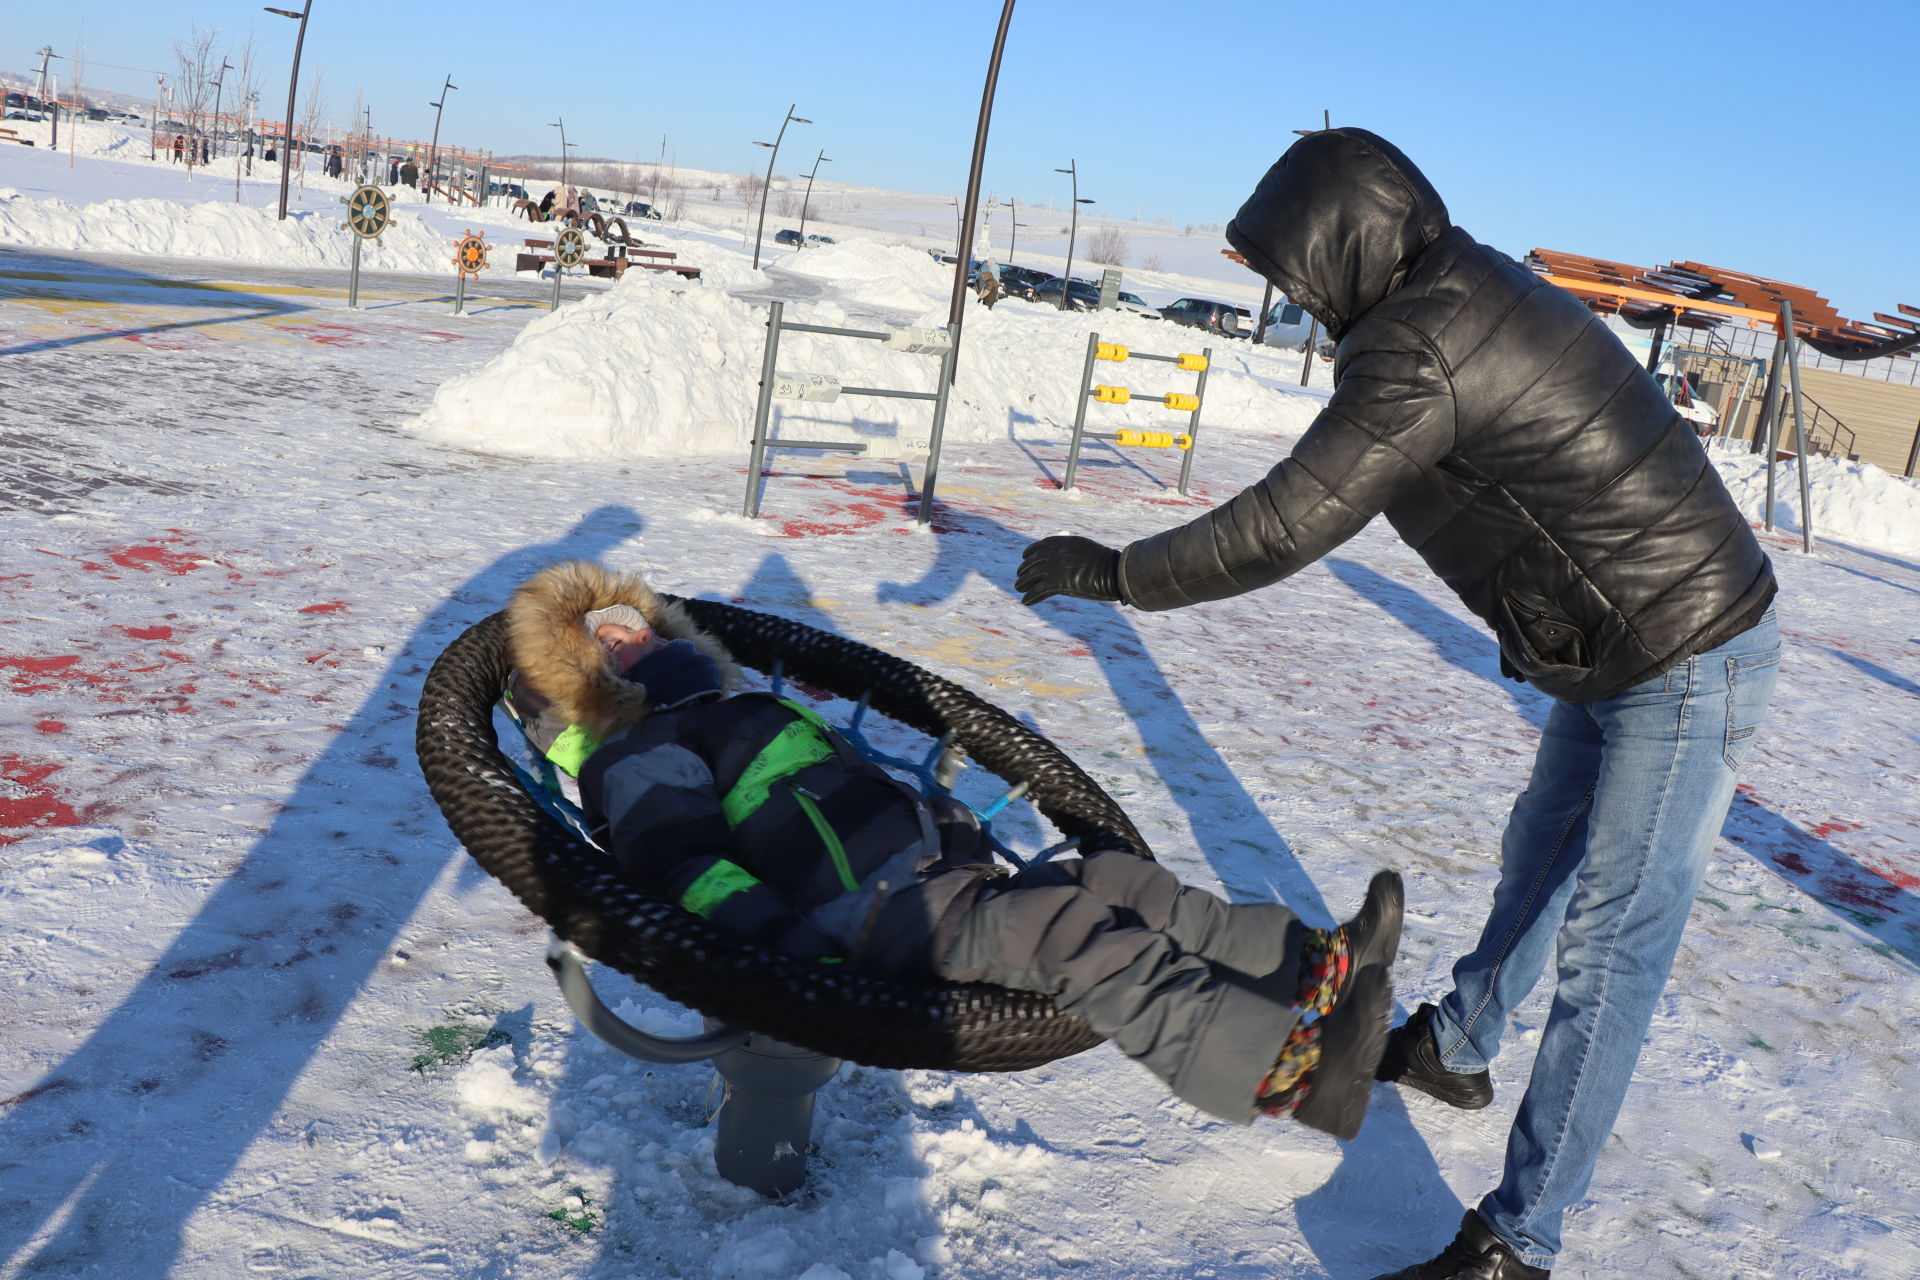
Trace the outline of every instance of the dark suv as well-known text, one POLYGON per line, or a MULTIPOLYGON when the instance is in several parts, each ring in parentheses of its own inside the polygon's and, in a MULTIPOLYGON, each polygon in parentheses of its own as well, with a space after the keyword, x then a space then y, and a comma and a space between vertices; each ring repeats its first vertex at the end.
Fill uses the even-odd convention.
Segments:
POLYGON ((800 232, 793 229, 783 229, 776 232, 774 239, 775 243, 800 247, 804 242, 800 232))
MULTIPOLYGON (((1099 285, 1075 278, 1068 287, 1067 309, 1079 311, 1092 311, 1097 309, 1100 295, 1099 285)), ((1063 282, 1060 277, 1052 277, 1034 286, 1032 296, 1035 301, 1056 307, 1060 307, 1063 282)))
POLYGON ((1247 336, 1241 324, 1241 318, 1247 312, 1231 304, 1196 298, 1182 298, 1159 310, 1162 316, 1177 323, 1194 327, 1225 336, 1238 337, 1247 336))
POLYGON ((1010 264, 1000 264, 999 276, 1004 293, 1030 300, 1034 299, 1037 286, 1053 278, 1049 273, 1010 264))

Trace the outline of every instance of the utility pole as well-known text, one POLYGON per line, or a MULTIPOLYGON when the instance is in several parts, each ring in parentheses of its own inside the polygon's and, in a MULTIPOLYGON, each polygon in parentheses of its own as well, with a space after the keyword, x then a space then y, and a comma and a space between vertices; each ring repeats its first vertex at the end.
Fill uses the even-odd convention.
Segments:
POLYGON ((52 124, 50 147, 57 148, 58 142, 59 106, 57 99, 57 80, 52 92, 54 100, 49 102, 48 77, 48 60, 53 59, 60 59, 61 55, 54 54, 49 44, 37 52, 42 58, 37 95, 41 102, 49 107, 52 124))
POLYGON ((223 56, 223 63, 213 83, 216 89, 216 101, 211 130, 209 135, 211 147, 209 158, 209 162, 218 155, 217 140, 217 133, 220 117, 220 104, 225 71, 234 68, 223 56))
POLYGON ((266 12, 300 21, 290 75, 285 127, 280 156, 282 168, 277 220, 285 220, 287 216, 288 190, 291 171, 291 153, 293 142, 293 127, 299 63, 304 41, 304 34, 313 1, 309 0, 306 7, 299 12, 264 6, 266 12))
POLYGON ((1070 239, 1063 278, 1059 310, 1068 310, 1071 281, 1071 268, 1077 233, 1077 205, 1084 203, 1090 204, 1095 202, 1090 198, 1077 197, 1077 161, 1071 160, 1068 168, 1054 171, 1070 175, 1072 193, 1070 208, 1070 239))

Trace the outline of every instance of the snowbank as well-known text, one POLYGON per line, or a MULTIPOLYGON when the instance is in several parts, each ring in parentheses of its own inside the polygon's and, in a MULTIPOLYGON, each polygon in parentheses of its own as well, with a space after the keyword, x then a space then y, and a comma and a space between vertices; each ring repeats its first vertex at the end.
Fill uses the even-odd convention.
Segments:
MULTIPOLYGON (((602 295, 572 302, 526 328, 509 349, 484 366, 442 385, 429 408, 407 425, 437 440, 487 452, 604 459, 737 452, 748 446, 766 334, 765 305, 726 295, 726 288, 765 282, 762 274, 721 263, 694 285, 670 276, 633 275, 602 295)), ((1318 400, 1284 393, 1279 385, 1297 377, 1297 357, 1214 338, 1161 321, 1116 313, 1072 314, 1009 299, 992 310, 970 305, 945 429, 948 442, 963 443, 1070 429, 1090 331, 1141 351, 1169 354, 1213 348, 1201 430, 1252 429, 1296 432, 1312 419, 1318 400)), ((867 244, 808 250, 803 273, 823 286, 820 298, 786 304, 787 321, 872 330, 888 325, 936 326, 944 323, 950 276, 918 250, 867 244)), ((924 451, 932 422, 929 402, 846 396, 830 403, 775 402, 777 436, 866 442, 873 457, 911 456, 924 451)), ((793 333, 782 336, 779 374, 832 374, 844 385, 922 391, 936 389, 937 358, 894 352, 877 342, 793 333)), ((1095 379, 1150 394, 1193 390, 1195 377, 1159 363, 1100 364, 1095 379)), ((1184 432, 1189 417, 1153 404, 1089 405, 1089 428, 1139 427, 1184 432)))
MULTIPOLYGON (((1814 535, 1920 559, 1920 486, 1866 463, 1810 455, 1807 466, 1814 535)), ((1748 452, 1746 444, 1739 442, 1713 446, 1710 456, 1742 510, 1757 521, 1765 515, 1766 469, 1763 459, 1748 452)), ((1787 532, 1801 532, 1799 478, 1790 461, 1776 467, 1773 524, 1787 532)))
MULTIPOLYGON (((109 200, 78 205, 57 199, 33 199, 12 188, 0 188, 0 244, 89 252, 207 259, 264 265, 347 268, 351 259, 352 238, 343 216, 296 209, 282 222, 273 210, 222 202, 185 203, 156 199, 109 200)), ((363 246, 362 266, 369 270, 453 274, 450 240, 418 216, 397 209, 385 234, 363 246)))

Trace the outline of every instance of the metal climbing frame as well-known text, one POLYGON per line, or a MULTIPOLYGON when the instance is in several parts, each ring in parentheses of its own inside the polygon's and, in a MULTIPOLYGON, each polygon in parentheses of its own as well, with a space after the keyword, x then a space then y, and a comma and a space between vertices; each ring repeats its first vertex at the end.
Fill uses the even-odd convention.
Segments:
POLYGON ((1074 489, 1083 439, 1096 439, 1133 447, 1179 448, 1183 454, 1177 492, 1187 495, 1194 448, 1200 428, 1200 417, 1211 356, 1211 347, 1198 354, 1160 355, 1133 351, 1121 344, 1100 342, 1098 332, 1089 335, 1063 489, 1074 489), (1092 381, 1096 360, 1120 362, 1132 359, 1172 363, 1177 369, 1198 373, 1193 393, 1170 392, 1159 396, 1138 394, 1125 387, 1095 385, 1092 381), (1097 433, 1085 429, 1086 406, 1090 399, 1103 403, 1125 404, 1135 400, 1163 403, 1168 409, 1189 411, 1187 431, 1181 434, 1133 429, 1097 433))
POLYGON ((864 453, 868 447, 862 442, 804 441, 772 438, 770 425, 771 405, 774 398, 830 403, 843 395, 852 395, 933 401, 934 407, 928 458, 923 476, 916 518, 921 525, 930 520, 943 434, 953 356, 952 334, 945 328, 895 328, 872 330, 784 322, 782 302, 771 302, 753 432, 752 449, 742 514, 750 518, 758 516, 760 484, 768 448, 864 453), (880 341, 893 350, 916 354, 936 354, 942 357, 935 392, 844 386, 833 376, 817 374, 779 379, 776 372, 780 336, 784 332, 800 332, 880 341))

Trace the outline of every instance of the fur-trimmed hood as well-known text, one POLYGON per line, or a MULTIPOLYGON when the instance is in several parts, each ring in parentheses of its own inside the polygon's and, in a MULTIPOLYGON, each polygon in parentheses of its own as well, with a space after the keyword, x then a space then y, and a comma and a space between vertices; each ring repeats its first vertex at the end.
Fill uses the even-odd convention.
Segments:
POLYGON ((667 640, 689 640, 719 663, 726 692, 732 692, 741 683, 741 671, 721 642, 696 627, 682 604, 664 600, 637 575, 617 573, 591 562, 567 561, 543 569, 517 589, 506 610, 509 650, 521 684, 544 699, 558 716, 603 742, 651 714, 645 687, 617 676, 603 648, 584 630, 583 617, 587 612, 618 604, 632 605, 667 640))

